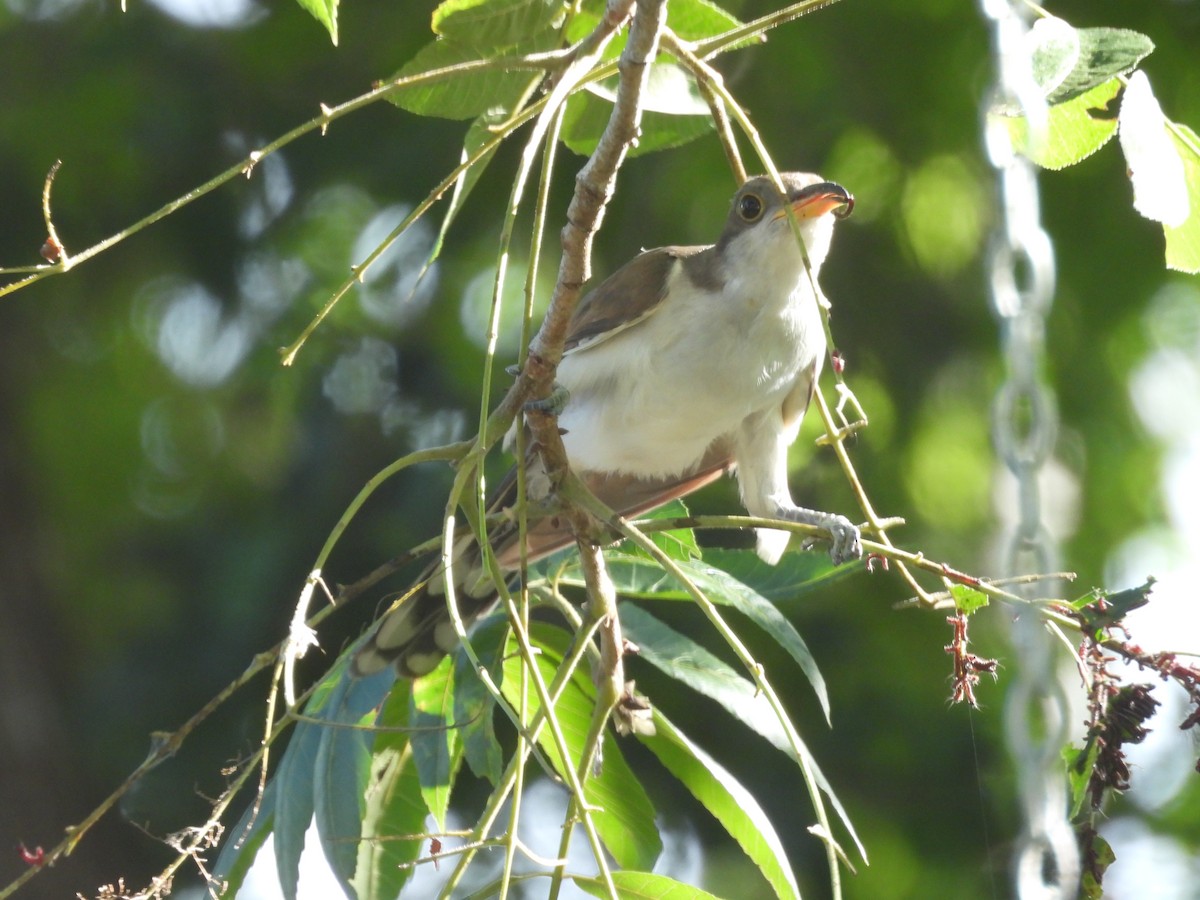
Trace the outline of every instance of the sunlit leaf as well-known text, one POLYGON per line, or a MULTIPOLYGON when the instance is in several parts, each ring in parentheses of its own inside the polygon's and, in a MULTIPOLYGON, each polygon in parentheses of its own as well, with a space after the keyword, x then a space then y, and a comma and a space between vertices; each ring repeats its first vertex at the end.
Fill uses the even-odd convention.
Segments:
POLYGON ((337 19, 339 0, 297 0, 300 7, 306 10, 320 23, 326 28, 330 35, 333 45, 338 45, 338 23, 337 19))
MULTIPOLYGON (((689 739, 657 710, 654 714, 656 735, 638 735, 639 740, 651 750, 659 760, 705 807, 721 824, 761 871, 778 898, 799 898, 799 890, 779 837, 756 799, 733 775, 689 739)), ((742 896, 756 896, 755 892, 748 889, 742 896)))
POLYGON ((1164 226, 1166 241, 1166 265, 1172 269, 1193 274, 1200 273, 1200 139, 1194 131, 1185 125, 1175 124, 1172 139, 1184 167, 1189 202, 1190 216, 1179 226, 1164 226))
MULTIPOLYGON (((619 866, 628 869, 651 869, 662 850, 661 838, 655 820, 655 811, 644 789, 625 761, 619 744, 607 728, 602 739, 603 764, 599 773, 590 774, 584 784, 584 793, 601 840, 619 866)), ((577 670, 554 709, 570 752, 572 768, 578 764, 588 734, 595 702, 593 685, 586 672, 577 670)), ((544 679, 549 684, 572 637, 566 631, 542 623, 532 623, 531 638, 540 651, 537 663, 544 679)), ((511 639, 504 665, 503 694, 515 707, 519 702, 520 661, 515 642, 511 639)), ((538 742, 545 756, 559 773, 563 772, 563 763, 549 729, 543 727, 538 742)), ((527 700, 531 713, 539 708, 535 692, 531 688, 527 700)))
MULTIPOLYGON (((684 528, 648 533, 649 538, 672 559, 691 559, 701 557, 702 553, 692 529, 684 528)), ((676 499, 663 506, 644 515, 645 519, 651 520, 683 518, 690 514, 682 499, 676 499)), ((631 546, 628 551, 634 555, 649 558, 649 554, 637 547, 631 546)))
POLYGON ((454 717, 455 688, 452 657, 446 657, 431 673, 413 682, 407 724, 412 729, 409 737, 425 803, 439 827, 444 830, 452 784, 463 753, 460 730, 455 726, 454 717))
MULTIPOLYGON (((679 67, 673 64, 660 63, 651 66, 646 86, 643 92, 643 114, 638 142, 629 150, 631 156, 680 145, 710 132, 714 128, 707 104, 700 95, 693 80, 679 67)), ((571 96, 564 116, 561 138, 570 149, 582 155, 588 155, 595 149, 611 115, 616 91, 616 78, 593 84, 571 96)))
POLYGON ((1076 164, 1096 152, 1117 133, 1117 121, 1115 113, 1108 110, 1108 106, 1121 90, 1120 79, 1112 79, 1066 102, 1053 106, 1048 110, 1047 125, 1043 140, 1034 142, 1031 138, 1028 120, 1023 116, 1000 116, 989 113, 989 125, 1008 128, 1013 148, 1038 165, 1048 169, 1057 170, 1076 164))
POLYGON ((1134 194, 1134 207, 1142 216, 1172 227, 1181 226, 1189 214, 1188 191, 1183 163, 1176 145, 1168 132, 1165 118, 1145 74, 1139 70, 1129 78, 1121 105, 1119 117, 1119 136, 1134 194))
POLYGON ((949 589, 957 610, 968 615, 988 605, 988 596, 980 590, 961 584, 953 584, 949 589))
POLYGON ((355 854, 355 866, 352 884, 358 900, 394 900, 414 872, 407 864, 420 857, 427 809, 408 731, 412 682, 398 679, 375 721, 377 728, 373 735, 369 763, 369 774, 358 798, 361 811, 361 832, 358 841, 344 841, 355 854))
POLYGON ((1065 21, 1055 17, 1045 17, 1034 22, 1027 35, 1030 46, 1030 58, 1034 80, 1046 96, 1061 86, 1078 64, 1080 55, 1080 41, 1079 32, 1065 21))
POLYGON ((563 15, 563 0, 446 0, 433 11, 432 26, 435 33, 465 44, 486 48, 515 45, 535 35, 563 15))
MULTIPOLYGON (((667 877, 647 872, 627 871, 616 871, 611 874, 619 900, 720 900, 715 895, 667 877)), ((606 899, 610 897, 607 885, 600 877, 574 876, 572 880, 580 889, 593 896, 606 899)))

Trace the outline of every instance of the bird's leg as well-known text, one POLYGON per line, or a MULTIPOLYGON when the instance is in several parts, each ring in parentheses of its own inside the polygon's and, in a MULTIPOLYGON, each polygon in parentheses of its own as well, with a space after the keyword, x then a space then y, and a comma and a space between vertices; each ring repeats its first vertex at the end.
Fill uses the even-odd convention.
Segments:
MULTIPOLYGON (((829 533, 831 545, 830 556, 835 565, 860 558, 863 553, 859 529, 844 516, 777 502, 776 508, 772 517, 819 528, 829 533)), ((808 550, 818 538, 808 538, 803 546, 808 550)))

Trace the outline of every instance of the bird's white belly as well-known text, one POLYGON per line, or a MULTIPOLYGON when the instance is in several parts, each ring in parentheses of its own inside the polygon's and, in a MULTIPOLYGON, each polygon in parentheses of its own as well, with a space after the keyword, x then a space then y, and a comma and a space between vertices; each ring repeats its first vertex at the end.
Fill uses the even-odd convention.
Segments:
POLYGON ((764 409, 780 406, 798 376, 824 349, 823 333, 813 298, 805 294, 778 310, 740 312, 728 306, 697 316, 677 318, 666 306, 642 324, 584 351, 566 356, 559 368, 558 381, 572 393, 560 420, 569 459, 576 470, 619 472, 646 477, 665 477, 681 474, 696 466, 715 440, 734 431, 748 416, 764 409), (678 321, 691 322, 692 328, 681 331, 673 326, 678 321))

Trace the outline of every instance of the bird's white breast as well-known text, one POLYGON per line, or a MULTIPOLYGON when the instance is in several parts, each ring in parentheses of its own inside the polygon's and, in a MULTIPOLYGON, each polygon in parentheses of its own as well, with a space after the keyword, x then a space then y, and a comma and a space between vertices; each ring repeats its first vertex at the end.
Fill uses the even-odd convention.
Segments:
POLYGON ((824 334, 811 285, 793 244, 774 254, 751 247, 737 272, 728 273, 720 290, 698 289, 677 262, 669 278, 669 290, 659 309, 640 324, 580 352, 567 355, 558 369, 558 379, 572 394, 559 420, 571 465, 578 470, 622 472, 649 478, 678 475, 697 465, 710 445, 754 413, 780 405, 798 376, 825 352, 824 334))

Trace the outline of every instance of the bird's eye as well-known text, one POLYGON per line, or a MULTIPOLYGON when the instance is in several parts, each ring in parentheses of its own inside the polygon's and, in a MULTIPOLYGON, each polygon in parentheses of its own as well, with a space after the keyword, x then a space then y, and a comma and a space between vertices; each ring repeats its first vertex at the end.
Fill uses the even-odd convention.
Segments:
POLYGON ((763 208, 763 203, 761 198, 757 194, 749 193, 739 199, 737 205, 737 211, 740 217, 746 222, 752 223, 762 216, 763 208))

